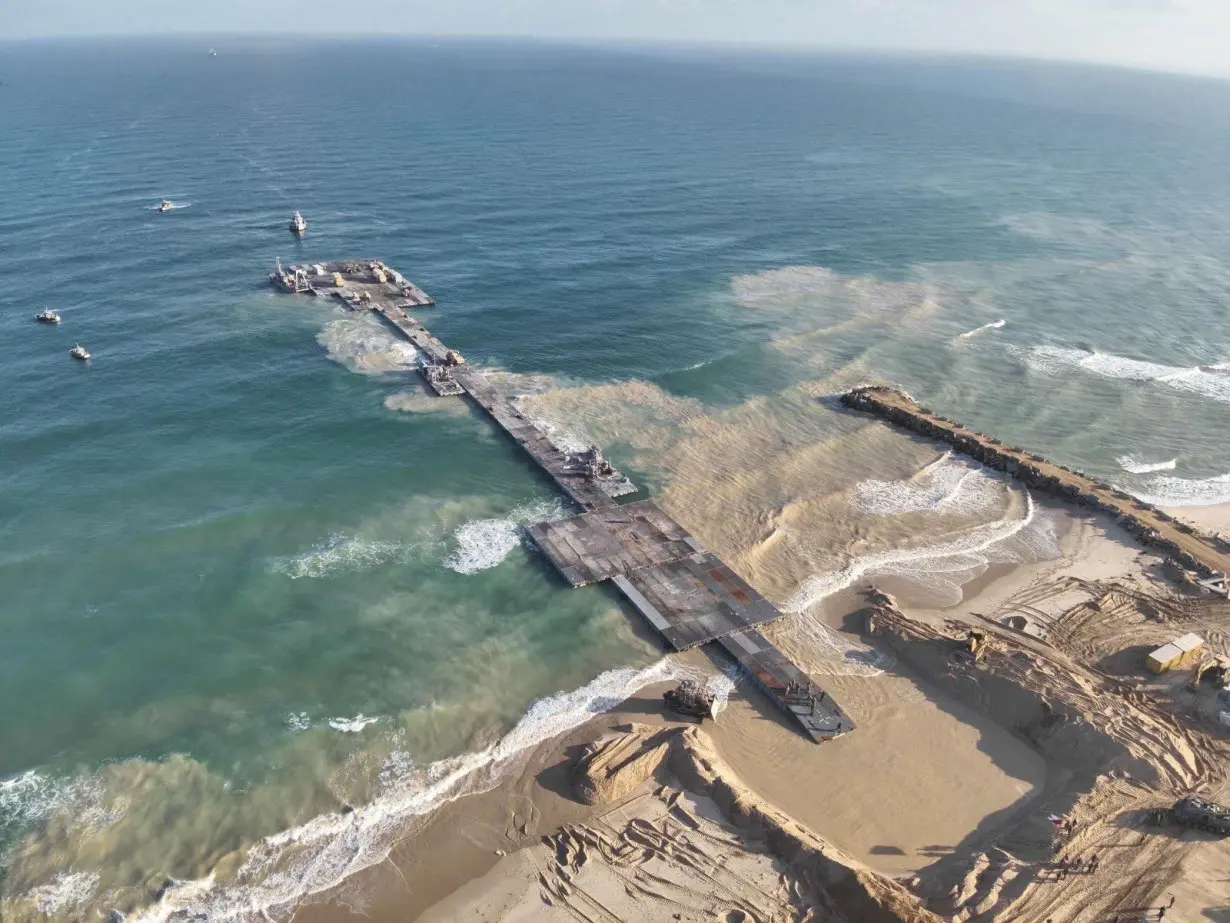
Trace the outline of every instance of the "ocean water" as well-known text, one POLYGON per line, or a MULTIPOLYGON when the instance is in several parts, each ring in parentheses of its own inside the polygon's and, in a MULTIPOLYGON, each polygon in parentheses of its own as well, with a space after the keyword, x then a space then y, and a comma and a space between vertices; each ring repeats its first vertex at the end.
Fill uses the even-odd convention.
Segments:
POLYGON ((850 672, 849 652, 809 620, 810 608, 840 587, 882 574, 913 580, 944 603, 987 564, 1054 555, 1054 531, 1028 495, 996 477, 835 408, 832 394, 867 380, 893 381, 942 411, 1166 504, 1230 501, 1230 84, 1060 65, 445 42, 217 41, 202 43, 0 44, 0 247, 10 282, 0 293, 0 822, 5 919, 83 918, 116 907, 157 920, 186 907, 213 919, 280 914, 384 857, 393 838, 442 801, 488 785, 528 746, 679 670, 602 588, 567 591, 521 539, 519 526, 569 510, 517 451, 464 405, 428 399, 414 377, 415 353, 375 322, 267 290, 272 261, 377 256, 413 278, 439 301, 422 319, 567 440, 600 439, 623 468, 777 602, 800 613, 783 630, 833 650, 833 672, 850 672), (296 207, 311 223, 301 242, 284 225, 296 207), (32 323, 44 306, 64 315, 58 329, 32 323), (68 358, 74 341, 94 353, 88 365, 68 358), (164 215, 150 209, 164 197, 184 206, 164 215))

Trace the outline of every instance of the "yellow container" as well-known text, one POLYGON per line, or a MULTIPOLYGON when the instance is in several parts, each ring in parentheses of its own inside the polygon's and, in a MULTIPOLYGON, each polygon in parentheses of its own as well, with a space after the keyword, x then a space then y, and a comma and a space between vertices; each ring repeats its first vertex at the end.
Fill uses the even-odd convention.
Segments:
POLYGON ((1157 675, 1168 671, 1178 665, 1183 652, 1173 644, 1167 644, 1155 650, 1148 655, 1146 663, 1149 670, 1157 675))

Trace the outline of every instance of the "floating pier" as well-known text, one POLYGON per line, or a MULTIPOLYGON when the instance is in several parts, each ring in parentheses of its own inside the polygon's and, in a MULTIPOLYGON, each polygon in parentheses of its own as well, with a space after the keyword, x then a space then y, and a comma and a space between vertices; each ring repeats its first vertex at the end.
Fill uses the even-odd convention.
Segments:
POLYGON ((739 663, 770 698, 816 742, 829 740, 853 730, 856 724, 829 695, 774 646, 758 629, 784 615, 651 500, 619 504, 616 498, 637 492, 634 484, 615 469, 595 445, 577 453, 558 447, 546 432, 522 415, 514 403, 407 312, 407 308, 434 305, 431 298, 393 269, 374 259, 281 267, 268 276, 274 286, 288 293, 338 298, 348 309, 377 313, 424 354, 421 373, 430 389, 439 396, 467 396, 513 439, 583 512, 573 518, 531 526, 528 534, 567 581, 577 587, 609 580, 644 618, 678 651, 714 642, 739 663))
POLYGON ((1193 581, 1223 595, 1227 592, 1226 575, 1230 570, 1230 543, 1219 536, 1208 535, 1178 520, 1162 510, 1115 487, 1016 447, 957 423, 920 406, 907 393, 887 386, 866 386, 849 391, 840 398, 846 407, 871 414, 915 433, 944 442, 956 450, 1013 477, 1027 485, 1089 509, 1108 514, 1143 543, 1158 549, 1194 575, 1193 581))

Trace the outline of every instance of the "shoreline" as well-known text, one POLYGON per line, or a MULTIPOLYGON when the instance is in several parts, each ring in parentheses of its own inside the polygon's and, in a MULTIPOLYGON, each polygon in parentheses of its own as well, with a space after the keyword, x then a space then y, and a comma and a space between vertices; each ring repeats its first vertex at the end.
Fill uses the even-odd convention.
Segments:
MULTIPOLYGON (((1034 798, 1053 789, 1051 766, 1022 734, 973 709, 863 637, 869 584, 901 583, 893 588, 911 617, 939 628, 1010 609, 1024 593, 1034 607, 1037 587, 1068 581, 1146 583, 1160 560, 1108 517, 1045 499, 1038 507, 1055 520, 1061 557, 1024 564, 990 564, 962 585, 962 602, 945 608, 927 608, 927 590, 911 593, 908 582, 864 580, 831 595, 807 612, 787 617, 767 630, 768 635, 847 705, 861 726, 858 733, 819 746, 803 738, 767 698, 748 683, 739 683, 716 723, 706 725, 715 750, 752 793, 863 867, 886 878, 909 879, 987 839, 1002 818, 1020 816, 1034 798)), ((476 794, 463 794, 405 822, 386 857, 339 879, 339 884, 285 905, 295 918, 334 923, 359 917, 381 920, 432 919, 433 908, 465 899, 482 902, 492 876, 521 862, 517 855, 563 825, 587 823, 594 811, 572 798, 567 781, 569 767, 583 745, 627 723, 682 727, 691 723, 666 712, 660 696, 673 682, 651 682, 611 709, 509 756, 494 787, 476 794)), ((715 674, 723 667, 700 649, 663 656, 683 667, 715 674)), ((1230 503, 1203 513, 1207 521, 1227 521, 1230 503)), ((165 916, 170 906, 149 908, 165 916)))
MULTIPOLYGON (((865 645, 851 627, 863 605, 854 587, 823 601, 820 619, 846 651, 850 675, 840 675, 841 663, 808 663, 863 720, 858 734, 819 746, 802 739, 759 692, 740 683, 715 723, 705 725, 715 749, 756 794, 865 866, 889 877, 908 878, 955 851, 957 844, 984 836, 996 817, 1017 813, 1048 785, 1049 767, 1020 737, 948 698, 925 680, 897 664, 863 660, 865 645), (960 782, 945 793, 942 783, 960 767, 960 782), (921 714, 939 724, 920 725, 921 714), (811 791, 820 778, 822 796, 811 791), (969 761, 984 760, 974 772, 969 761)), ((531 749, 494 789, 444 804, 399 842, 387 860, 297 911, 297 919, 332 923, 360 915, 372 920, 445 920, 460 907, 474 908, 510 877, 526 871, 520 852, 563 824, 583 823, 595 810, 573 800, 566 783, 570 766, 584 744, 630 722, 667 727, 689 726, 665 710, 660 695, 671 683, 646 686, 612 710, 531 749)), ((1074 578, 1088 581, 1145 579, 1142 569, 1150 554, 1109 518, 1048 501, 1042 505, 1057 521, 1062 558, 1028 564, 993 564, 964 585, 962 602, 946 609, 929 609, 901 596, 912 617, 933 622, 994 611, 1041 582, 1074 578)), ((791 649, 790 622, 809 617, 796 614, 772 629, 776 641, 791 649)), ((699 650, 676 656, 694 666, 715 670, 712 661, 699 650)), ((1229 503, 1204 514, 1207 521, 1230 519, 1229 503)))

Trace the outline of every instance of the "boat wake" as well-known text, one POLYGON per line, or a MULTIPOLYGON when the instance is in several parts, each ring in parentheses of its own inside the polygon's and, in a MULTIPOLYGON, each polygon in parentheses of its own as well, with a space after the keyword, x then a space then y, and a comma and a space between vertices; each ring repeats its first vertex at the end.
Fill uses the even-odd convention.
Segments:
POLYGON ((1006 324, 1005 318, 1000 320, 982 325, 959 335, 956 339, 963 340, 973 338, 979 334, 990 330, 1003 328, 1006 324))

